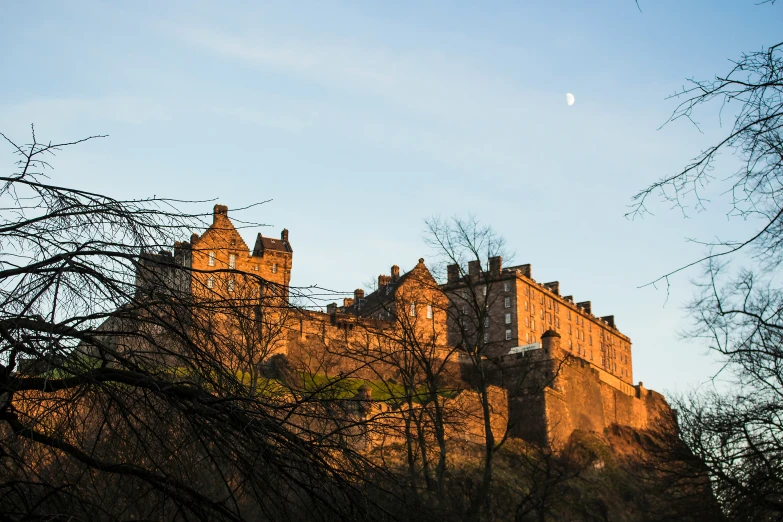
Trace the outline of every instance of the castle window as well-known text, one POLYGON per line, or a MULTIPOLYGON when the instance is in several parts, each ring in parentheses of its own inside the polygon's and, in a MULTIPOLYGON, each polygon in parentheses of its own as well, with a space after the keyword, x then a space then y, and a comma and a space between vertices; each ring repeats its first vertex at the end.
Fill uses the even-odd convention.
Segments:
POLYGON ((545 316, 545 313, 543 309, 540 312, 540 318, 543 320, 545 316))
POLYGON ((532 317, 530 321, 531 329, 534 330, 536 329, 535 323, 535 319, 533 318, 532 317))
POLYGON ((235 288, 235 281, 232 279, 228 281, 228 283, 227 287, 229 292, 233 292, 235 288))
POLYGON ((210 251, 209 253, 208 251, 208 266, 215 266, 216 264, 216 255, 214 251, 210 251))
POLYGON ((259 271, 259 266, 260 265, 256 264, 252 266, 254 271, 259 271))
POLYGON ((489 342, 490 337, 488 332, 485 332, 484 335, 484 342, 487 343, 489 342))
POLYGON ((550 299, 548 299, 548 308, 551 310, 553 307, 553 301, 550 299))
POLYGON ((236 269, 236 255, 234 254, 229 254, 229 269, 236 269))
POLYGON ((511 340, 512 338, 512 330, 510 329, 506 329, 505 334, 505 339, 507 340, 511 340))
POLYGON ((592 345, 592 336, 588 336, 588 343, 591 347, 592 345))
POLYGON ((410 312, 409 312, 412 317, 416 316, 416 303, 414 302, 413 301, 410 305, 410 312))
POLYGON ((530 326, 530 319, 531 318, 527 317, 525 319, 525 326, 528 327, 530 326))
POLYGON ((555 312, 558 313, 559 313, 559 305, 556 301, 554 305, 555 309, 555 312))
POLYGON ((543 305, 544 303, 544 297, 543 292, 540 296, 540 304, 543 305))
POLYGON ((532 288, 530 288, 530 295, 531 299, 534 299, 535 297, 535 290, 532 288))
POLYGON ((510 313, 506 313, 505 316, 505 324, 511 324, 511 315, 510 313))
POLYGON ((277 263, 273 263, 272 265, 272 269, 271 270, 273 274, 276 274, 278 271, 278 267, 277 263))
POLYGON ((426 311, 426 315, 428 319, 432 319, 433 317, 433 308, 431 304, 428 304, 427 307, 426 311))
POLYGON ((483 296, 486 296, 487 294, 487 286, 483 286, 482 291, 483 296))
POLYGON ((510 308, 511 306, 511 298, 509 297, 505 297, 504 302, 504 307, 506 308, 510 308))
POLYGON ((570 341, 569 339, 569 350, 571 350, 573 346, 572 343, 571 339, 570 341))
POLYGON ((571 320, 572 319, 571 312, 572 311, 568 310, 568 320, 571 320))
POLYGON ((484 322, 484 327, 487 328, 489 327, 489 317, 485 317, 484 322))
POLYGON ((571 334, 572 334, 572 327, 569 323, 568 328, 568 333, 571 334))
POLYGON ((559 317, 556 317, 555 320, 555 326, 558 328, 560 328, 560 322, 559 317))
POLYGON ((507 282, 504 283, 504 290, 507 292, 511 290, 511 283, 507 281, 507 282))
POLYGON ((526 300, 524 304, 525 304, 525 311, 528 311, 529 307, 529 304, 527 300, 526 300))
POLYGON ((526 332, 525 337, 526 343, 529 343, 530 341, 530 333, 528 332, 526 332))
POLYGON ((463 307, 462 310, 462 315, 466 315, 468 314, 468 310, 467 307, 463 307))
POLYGON ((209 277, 207 280, 207 288, 211 289, 214 288, 214 279, 213 277, 209 277))

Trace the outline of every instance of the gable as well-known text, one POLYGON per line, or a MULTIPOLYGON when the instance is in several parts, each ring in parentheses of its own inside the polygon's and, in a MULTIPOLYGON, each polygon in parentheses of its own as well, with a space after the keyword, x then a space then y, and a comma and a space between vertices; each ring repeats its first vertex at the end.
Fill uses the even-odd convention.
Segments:
POLYGON ((230 220, 225 214, 220 214, 216 212, 214 218, 212 225, 208 228, 194 244, 194 248, 202 250, 206 248, 212 248, 218 250, 230 250, 238 252, 244 252, 249 255, 250 251, 247 245, 230 220))

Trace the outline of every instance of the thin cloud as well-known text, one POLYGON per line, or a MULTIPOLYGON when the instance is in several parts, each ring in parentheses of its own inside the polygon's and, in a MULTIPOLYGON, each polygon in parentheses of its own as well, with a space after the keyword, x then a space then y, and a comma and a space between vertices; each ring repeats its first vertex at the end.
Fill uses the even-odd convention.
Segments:
POLYGON ((106 121, 136 125, 141 125, 168 120, 171 116, 169 109, 160 103, 147 98, 120 95, 89 98, 41 98, 0 105, 0 120, 13 124, 24 121, 27 126, 30 122, 39 123, 48 122, 52 124, 65 125, 69 122, 106 121))
POLYGON ((535 109, 534 99, 541 99, 533 89, 522 91, 473 64, 461 63, 441 51, 419 50, 414 53, 392 53, 382 49, 364 47, 360 45, 338 45, 304 41, 272 43, 260 37, 241 37, 193 27, 177 27, 172 31, 180 40, 219 56, 244 63, 254 67, 281 71, 341 92, 380 98, 397 106, 455 123, 468 123, 498 119, 510 121, 535 109))

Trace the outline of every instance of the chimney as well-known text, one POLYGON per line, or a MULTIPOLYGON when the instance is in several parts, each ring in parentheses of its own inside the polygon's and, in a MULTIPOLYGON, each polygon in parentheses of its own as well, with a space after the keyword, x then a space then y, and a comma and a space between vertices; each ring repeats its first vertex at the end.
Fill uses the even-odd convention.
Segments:
POLYGON ((494 256, 489 258, 489 271, 492 276, 496 276, 500 275, 502 268, 502 256, 494 256))
POLYGON ((354 300, 350 298, 344 298, 344 307, 349 307, 353 305, 354 304, 354 300))
POLYGON ((481 266, 479 260, 468 261, 468 268, 469 276, 474 279, 478 278, 481 271, 481 266))
POLYGON ((289 233, 287 229, 283 229, 281 233, 281 240, 285 242, 288 242, 288 235, 289 233))
POLYGON ((356 289, 354 292, 354 302, 358 303, 360 299, 363 299, 365 294, 363 289, 356 289))
POLYGON ((560 282, 556 281, 554 282, 544 283, 544 286, 549 290, 555 294, 559 296, 560 295, 559 288, 559 283, 560 282))
POLYGON ((378 287, 379 289, 383 287, 391 282, 391 278, 390 276, 382 274, 378 276, 378 287))
POLYGON ((523 264, 525 265, 520 265, 518 268, 525 277, 532 279, 532 265, 530 264, 523 264))
POLYGON ((610 327, 615 328, 615 322, 613 314, 608 316, 604 316, 600 318, 602 320, 607 323, 610 327))
POLYGON ((447 265, 447 282, 450 283, 458 282, 460 278, 460 274, 459 265, 455 264, 447 265))
POLYGON ((216 204, 214 207, 213 212, 213 224, 217 222, 218 218, 218 216, 223 216, 227 217, 228 210, 228 206, 216 204))
POLYGON ((334 303, 331 303, 327 304, 326 311, 327 309, 327 314, 332 315, 336 313, 337 309, 337 303, 332 302, 334 303))
POLYGON ((566 301, 572 303, 574 302, 573 297, 573 296, 568 295, 570 296, 565 296, 564 299, 566 301))
POLYGON ((591 301, 584 301, 586 302, 581 302, 577 303, 577 306, 583 309, 586 313, 591 314, 592 314, 591 309, 591 301))
POLYGON ((395 282, 399 279, 400 275, 400 270, 399 266, 395 264, 391 268, 391 282, 395 282))
POLYGON ((199 234, 195 233, 194 232, 191 236, 191 242, 190 240, 191 245, 195 244, 196 240, 197 242, 199 238, 199 234))

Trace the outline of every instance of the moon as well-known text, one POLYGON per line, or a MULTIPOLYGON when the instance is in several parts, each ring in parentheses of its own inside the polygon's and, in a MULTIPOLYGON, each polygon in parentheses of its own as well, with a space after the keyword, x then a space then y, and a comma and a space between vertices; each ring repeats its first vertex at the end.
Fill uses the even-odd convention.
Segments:
POLYGON ((566 93, 566 101, 568 106, 570 106, 574 104, 575 103, 575 99, 574 95, 570 93, 566 93))

